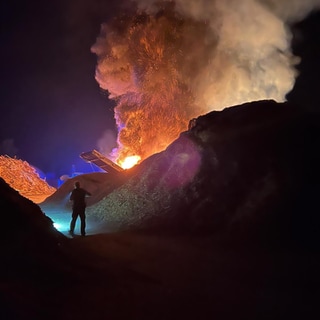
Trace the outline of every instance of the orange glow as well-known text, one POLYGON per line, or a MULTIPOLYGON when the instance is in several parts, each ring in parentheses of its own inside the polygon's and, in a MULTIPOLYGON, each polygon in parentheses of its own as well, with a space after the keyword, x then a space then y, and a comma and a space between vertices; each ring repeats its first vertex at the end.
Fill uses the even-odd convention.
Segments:
POLYGON ((141 157, 136 155, 134 156, 129 156, 124 159, 124 161, 123 161, 118 164, 124 169, 129 169, 136 165, 141 159, 141 157))
POLYGON ((0 156, 0 175, 11 187, 19 192, 23 196, 27 198, 36 203, 40 203, 57 190, 53 187, 49 186, 46 181, 42 180, 39 176, 36 171, 28 162, 17 159, 14 159, 7 156, 0 156))
POLYGON ((201 67, 207 59, 206 49, 212 45, 205 36, 207 29, 207 24, 195 21, 178 19, 173 12, 170 3, 161 16, 148 16, 143 14, 130 18, 116 20, 111 28, 105 25, 104 33, 92 50, 100 56, 96 74, 96 78, 102 88, 109 91, 109 97, 117 100, 117 105, 114 109, 116 123, 118 128, 118 148, 113 151, 113 157, 122 168, 128 156, 137 155, 143 160, 154 154, 162 151, 171 143, 178 138, 180 133, 187 130, 189 120, 201 114, 203 110, 196 101, 189 84, 190 80, 194 77, 194 70, 201 67), (190 37, 195 32, 203 36, 199 36, 196 43, 190 37), (191 51, 201 54, 191 56, 184 53, 191 51))
POLYGON ((91 50, 97 55, 98 61, 95 77, 102 89, 108 92, 109 98, 114 99, 117 105, 114 110, 118 133, 118 148, 113 153, 113 159, 120 163, 129 155, 139 155, 143 160, 155 153, 162 151, 179 136, 181 132, 187 130, 189 120, 214 110, 219 110, 245 102, 270 99, 280 102, 286 101, 286 95, 293 87, 297 73, 294 67, 298 61, 291 53, 289 28, 280 17, 283 9, 283 16, 290 20, 295 15, 285 6, 264 6, 258 1, 207 1, 205 7, 202 1, 191 0, 187 1, 148 1, 143 1, 144 12, 141 7, 136 14, 124 14, 102 25, 101 32, 91 50))

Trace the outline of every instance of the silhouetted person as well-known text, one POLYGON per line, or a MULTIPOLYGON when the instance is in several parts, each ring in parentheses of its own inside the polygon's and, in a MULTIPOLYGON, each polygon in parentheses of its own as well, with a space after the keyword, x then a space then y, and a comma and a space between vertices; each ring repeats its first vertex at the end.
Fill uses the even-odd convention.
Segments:
POLYGON ((70 196, 70 201, 73 201, 72 212, 72 219, 70 225, 70 234, 73 236, 76 223, 78 216, 80 217, 81 225, 80 230, 81 228, 81 235, 85 237, 86 219, 85 212, 86 206, 86 202, 85 200, 86 196, 91 196, 91 194, 86 190, 80 187, 80 184, 77 180, 74 185, 75 187, 70 196))

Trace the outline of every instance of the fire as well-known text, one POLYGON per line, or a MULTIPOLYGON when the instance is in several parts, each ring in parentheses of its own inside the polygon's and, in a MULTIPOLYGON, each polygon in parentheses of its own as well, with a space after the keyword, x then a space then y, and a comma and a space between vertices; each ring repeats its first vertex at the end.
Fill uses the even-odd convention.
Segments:
POLYGON ((120 161, 119 164, 123 169, 129 169, 136 165, 141 159, 141 157, 137 155, 133 156, 129 156, 124 159, 124 161, 120 161))
POLYGON ((189 119, 198 115, 200 108, 195 108, 195 99, 189 87, 188 83, 193 76, 194 69, 204 65, 208 59, 205 47, 212 47, 212 41, 208 41, 205 36, 209 28, 203 23, 190 20, 185 21, 176 18, 169 4, 161 16, 150 16, 143 13, 133 17, 126 17, 116 20, 111 27, 105 25, 103 34, 91 51, 102 56, 96 73, 96 78, 102 88, 109 91, 111 98, 116 98, 117 104, 114 110, 116 123, 118 128, 118 148, 113 156, 120 165, 125 162, 127 157, 137 155, 143 160, 153 154, 163 150, 178 137, 181 132, 187 130, 189 119), (195 45, 190 37, 181 37, 182 34, 192 34, 196 32, 202 35, 195 45), (199 54, 201 58, 183 54, 191 48, 199 54))
POLYGON ((146 1, 138 0, 137 12, 129 12, 102 26, 100 34, 92 48, 98 59, 95 77, 101 88, 109 92, 109 98, 114 99, 117 105, 114 110, 116 123, 118 130, 118 147, 112 157, 119 163, 123 163, 130 155, 139 155, 143 160, 153 154, 162 151, 186 129, 190 120, 213 110, 221 110, 226 107, 254 100, 271 99, 280 102, 286 100, 286 95, 293 87, 296 75, 295 66, 298 60, 291 53, 289 29, 287 24, 289 20, 299 19, 301 12, 307 13, 320 0, 310 0, 306 6, 305 1, 296 1, 294 6, 288 1, 262 1, 252 0, 232 1, 216 0, 218 1, 180 0, 146 1))

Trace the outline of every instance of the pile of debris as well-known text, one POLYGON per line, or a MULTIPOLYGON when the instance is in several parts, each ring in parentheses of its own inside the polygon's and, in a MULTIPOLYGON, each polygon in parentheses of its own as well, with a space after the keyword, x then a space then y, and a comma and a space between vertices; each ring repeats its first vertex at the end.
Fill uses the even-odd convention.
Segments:
POLYGON ((99 218, 109 225, 117 225, 117 229, 144 229, 183 230, 198 233, 231 234, 247 241, 251 237, 255 239, 259 236, 263 241, 277 243, 292 240, 313 246, 320 244, 319 229, 320 225, 318 196, 320 192, 319 145, 320 132, 319 115, 288 103, 277 103, 271 100, 257 101, 212 112, 197 118, 188 131, 184 132, 165 150, 148 158, 132 169, 131 177, 122 185, 109 194, 99 202, 88 208, 87 214, 99 218))
POLYGON ((48 184, 45 180, 41 179, 35 168, 31 166, 28 162, 22 160, 0 155, 0 175, 11 187, 19 192, 23 196, 31 200, 36 203, 39 203, 52 194, 57 190, 48 184))

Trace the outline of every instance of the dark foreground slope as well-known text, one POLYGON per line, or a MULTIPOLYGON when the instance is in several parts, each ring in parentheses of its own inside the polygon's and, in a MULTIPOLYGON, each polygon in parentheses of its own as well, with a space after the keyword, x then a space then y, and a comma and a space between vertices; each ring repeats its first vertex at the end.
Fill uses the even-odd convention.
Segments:
MULTIPOLYGON (((18 192, 14 190, 0 177, 1 232, 0 250, 1 254, 0 277, 1 281, 0 294, 1 300, 0 319, 15 319, 17 316, 22 318, 25 314, 31 317, 35 313, 34 299, 38 300, 41 296, 41 287, 49 280, 55 279, 57 285, 62 284, 58 280, 62 274, 61 269, 63 265, 63 257, 61 256, 60 247, 64 245, 65 238, 53 228, 53 222, 41 212, 40 208, 31 201, 21 196, 18 192)), ((48 301, 41 301, 44 305, 49 306, 48 301)))
POLYGON ((1 180, 0 196, 3 225, 1 248, 2 256, 0 273, 1 319, 239 319, 305 319, 318 318, 320 256, 319 251, 319 158, 318 154, 319 128, 319 117, 287 104, 280 104, 270 101, 263 101, 232 108, 199 117, 193 127, 162 152, 149 158, 128 173, 128 180, 103 200, 87 208, 108 223, 113 222, 128 231, 67 239, 52 228, 52 223, 36 205, 22 197, 1 180))

